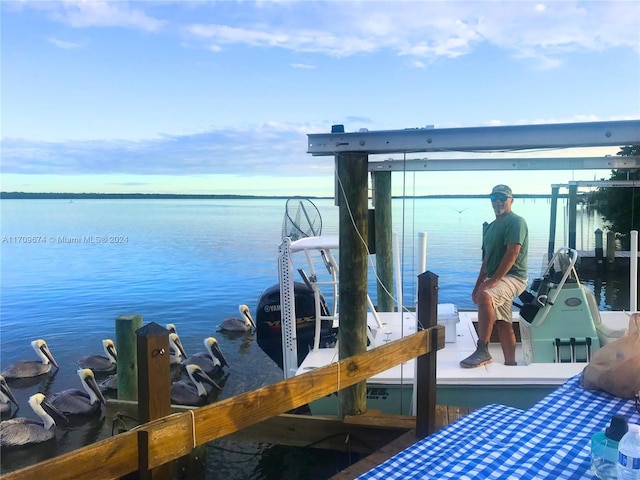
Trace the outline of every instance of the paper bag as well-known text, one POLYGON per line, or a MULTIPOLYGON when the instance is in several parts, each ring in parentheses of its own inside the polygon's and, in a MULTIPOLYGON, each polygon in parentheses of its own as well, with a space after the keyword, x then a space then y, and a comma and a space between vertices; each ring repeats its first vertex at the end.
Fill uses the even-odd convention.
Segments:
POLYGON ((633 398, 636 393, 640 392, 640 313, 633 313, 630 318, 628 331, 620 338, 605 345, 596 351, 590 362, 583 371, 581 378, 581 384, 584 388, 592 390, 599 389, 622 398, 633 398))

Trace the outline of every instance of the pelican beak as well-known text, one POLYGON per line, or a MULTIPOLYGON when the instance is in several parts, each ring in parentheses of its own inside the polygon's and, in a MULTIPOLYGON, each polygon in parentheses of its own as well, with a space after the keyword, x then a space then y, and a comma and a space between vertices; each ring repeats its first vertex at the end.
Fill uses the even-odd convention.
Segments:
POLYGON ((94 377, 90 375, 87 375, 83 380, 86 382, 89 387, 96 395, 99 401, 104 405, 106 405, 106 401, 94 377))
POLYGON ((58 364, 57 363, 46 344, 43 344, 39 347, 41 351, 52 364, 57 368, 59 368, 58 364))
POLYGON ((222 387, 216 382, 207 375, 206 373, 199 369, 193 373, 194 378, 201 382, 207 383, 220 391, 222 390, 222 387))
POLYGON ((174 338, 174 342, 179 351, 180 355, 184 358, 188 357, 187 356, 186 352, 184 349, 180 339, 176 333, 176 337, 174 338))
POLYGON ((252 326, 254 332, 257 329, 256 324, 250 312, 249 308, 245 305, 244 305, 242 309, 242 313, 249 321, 252 326))
POLYGON ((42 403, 41 406, 51 415, 53 415, 66 422, 68 422, 69 421, 67 417, 59 410, 54 406, 45 398, 42 403))
POLYGON ((216 342, 211 345, 211 349, 214 355, 220 362, 221 366, 226 366, 228 367, 229 365, 217 342, 216 342))
POLYGON ((0 381, 0 391, 8 397, 10 401, 11 401, 18 407, 20 406, 19 405, 15 397, 9 387, 5 379, 3 377, 0 381))
POLYGON ((117 353, 114 346, 114 345, 109 344, 106 348, 111 356, 117 361, 117 353))

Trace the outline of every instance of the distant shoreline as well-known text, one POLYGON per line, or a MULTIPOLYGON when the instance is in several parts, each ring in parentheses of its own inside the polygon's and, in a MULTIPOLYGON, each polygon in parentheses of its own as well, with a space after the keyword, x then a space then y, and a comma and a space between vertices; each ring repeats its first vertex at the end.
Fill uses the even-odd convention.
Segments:
MULTIPOLYGON (((324 196, 308 196, 292 195, 288 196, 278 195, 274 196, 258 195, 214 194, 155 194, 133 193, 39 193, 13 192, 0 192, 0 199, 65 199, 69 200, 78 199, 282 199, 297 198, 320 199, 331 199, 334 197, 324 196)), ((487 198, 489 194, 439 194, 437 195, 416 195, 411 198, 487 198)), ((521 194, 513 196, 516 198, 551 198, 551 194, 521 194)), ((559 194, 558 198, 566 198, 568 194, 559 194)), ((400 196, 393 196, 393 198, 403 198, 400 196)))

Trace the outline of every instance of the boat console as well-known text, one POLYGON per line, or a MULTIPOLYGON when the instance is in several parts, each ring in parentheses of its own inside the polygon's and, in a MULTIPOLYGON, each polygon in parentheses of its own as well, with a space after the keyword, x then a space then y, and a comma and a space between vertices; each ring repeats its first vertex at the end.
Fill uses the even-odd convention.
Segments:
POLYGON ((520 306, 520 322, 523 351, 526 363, 544 363, 589 362, 594 352, 601 347, 596 326, 600 323, 600 316, 595 298, 592 292, 580 283, 575 267, 577 251, 562 246, 552 257, 542 277, 534 280, 531 285, 519 298, 523 302, 520 306))

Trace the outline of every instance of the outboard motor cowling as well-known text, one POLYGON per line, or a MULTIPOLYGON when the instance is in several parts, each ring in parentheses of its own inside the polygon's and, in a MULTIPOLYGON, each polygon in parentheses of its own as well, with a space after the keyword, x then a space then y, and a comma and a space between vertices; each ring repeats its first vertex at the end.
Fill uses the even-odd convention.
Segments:
MULTIPOLYGON (((260 296, 255 319, 257 328, 256 333, 258 345, 279 367, 283 369, 282 347, 280 285, 274 284, 266 289, 260 296)), ((314 291, 304 283, 296 281, 294 285, 298 360, 299 365, 313 345, 316 317, 314 291)), ((321 343, 325 344, 335 340, 337 334, 332 327, 332 322, 323 319, 321 329, 321 343)), ((321 315, 328 315, 328 307, 323 297, 321 297, 321 315)))

